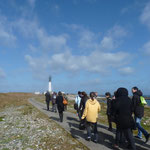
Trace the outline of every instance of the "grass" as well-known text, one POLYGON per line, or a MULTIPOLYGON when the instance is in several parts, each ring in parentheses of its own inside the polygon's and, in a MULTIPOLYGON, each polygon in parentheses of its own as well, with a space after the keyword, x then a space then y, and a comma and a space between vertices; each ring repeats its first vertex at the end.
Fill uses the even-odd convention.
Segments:
MULTIPOLYGON (((41 137, 41 141, 39 141, 38 146, 37 148, 36 145, 38 144, 30 145, 30 146, 25 143, 28 143, 28 139, 27 135, 11 135, 11 136, 7 138, 3 138, 0 144, 6 144, 6 145, 10 142, 14 140, 21 140, 24 145, 24 147, 29 147, 33 149, 44 149, 42 150, 51 149, 55 149, 56 146, 58 150, 64 149, 66 150, 70 150, 79 149, 88 150, 88 148, 81 143, 75 139, 67 132, 57 124, 50 120, 49 117, 42 113, 37 109, 31 105, 28 101, 29 98, 34 98, 41 102, 45 102, 45 97, 42 95, 36 95, 29 93, 0 93, 0 108, 1 112, 10 107, 17 107, 19 112, 21 112, 22 115, 20 116, 30 116, 33 114, 31 113, 36 113, 35 119, 34 117, 33 120, 36 124, 36 122, 38 118, 41 119, 51 122, 50 125, 50 127, 55 134, 56 132, 54 131, 59 130, 58 135, 56 133, 56 136, 52 134, 48 134, 47 137, 41 137), (75 144, 70 144, 69 142, 73 143, 75 144)), ((11 126, 15 124, 16 128, 19 123, 19 119, 18 121, 11 123, 8 124, 8 126, 11 126)), ((40 125, 42 126, 38 129, 44 131, 47 129, 47 126, 44 126, 40 125)), ((0 121, 5 121, 5 116, 0 116, 0 121)), ((30 128, 30 126, 25 127, 29 130, 30 128)), ((32 132, 38 132, 38 130, 34 129, 36 130, 32 132)), ((6 148, 2 148, 4 149, 8 149, 7 146, 6 148)), ((26 128, 24 127, 18 127, 21 128, 26 128)))

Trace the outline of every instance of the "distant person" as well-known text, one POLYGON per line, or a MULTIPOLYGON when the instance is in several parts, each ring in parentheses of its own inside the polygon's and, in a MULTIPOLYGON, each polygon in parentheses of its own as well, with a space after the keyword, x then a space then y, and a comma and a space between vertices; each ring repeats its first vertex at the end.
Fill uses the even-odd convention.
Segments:
MULTIPOLYGON (((81 100, 79 108, 80 113, 81 111, 81 116, 82 116, 84 111, 86 102, 89 98, 87 95, 87 93, 83 91, 81 94, 81 100)), ((95 97, 95 92, 94 95, 95 97)))
POLYGON ((90 99, 88 99, 85 105, 85 108, 81 119, 82 119, 81 121, 85 119, 86 118, 87 123, 86 121, 87 136, 86 140, 90 141, 91 139, 92 134, 91 133, 91 127, 93 127, 94 135, 94 140, 93 140, 96 144, 98 141, 98 136, 97 127, 97 123, 98 113, 101 109, 99 102, 95 99, 95 94, 96 93, 92 92, 90 94, 90 99))
POLYGON ((141 139, 142 139, 142 133, 143 133, 146 139, 145 143, 148 142, 150 135, 141 125, 141 121, 144 115, 144 106, 141 105, 140 95, 141 97, 143 94, 137 87, 133 87, 132 90, 133 95, 132 100, 133 104, 134 118, 135 116, 136 127, 138 128, 138 132, 137 136, 135 136, 136 138, 141 139))
POLYGON ((64 104, 64 110, 67 111, 68 99, 66 94, 63 94, 63 98, 67 101, 67 104, 64 104))
POLYGON ((57 108, 56 104, 57 106, 56 101, 57 93, 55 92, 53 92, 52 97, 52 112, 56 112, 55 113, 57 112, 57 109, 56 106, 57 108))
POLYGON ((81 99, 81 93, 82 92, 78 91, 78 95, 76 96, 75 101, 74 108, 77 112, 79 119, 81 119, 81 114, 79 110, 81 99))
POLYGON ((120 134, 122 134, 122 132, 127 140, 128 144, 127 148, 131 149, 136 150, 135 143, 132 132, 132 130, 134 126, 134 120, 132 116, 132 100, 128 97, 128 93, 127 89, 123 88, 119 88, 115 94, 116 99, 113 107, 116 119, 115 118, 116 122, 117 129, 116 132, 116 138, 114 147, 118 149, 119 147, 120 134))
POLYGON ((49 106, 51 98, 50 92, 48 90, 45 94, 46 105, 47 107, 47 111, 49 111, 49 106))
POLYGON ((112 114, 112 102, 111 95, 108 91, 107 93, 106 91, 105 96, 107 100, 107 112, 106 112, 108 120, 109 127, 108 130, 111 131, 112 131, 112 116, 111 118, 112 114))
POLYGON ((95 92, 95 98, 99 97, 98 96, 98 92, 95 92))
POLYGON ((63 98, 62 94, 59 90, 58 95, 56 98, 56 102, 58 111, 59 112, 60 122, 63 122, 63 113, 64 109, 63 98))

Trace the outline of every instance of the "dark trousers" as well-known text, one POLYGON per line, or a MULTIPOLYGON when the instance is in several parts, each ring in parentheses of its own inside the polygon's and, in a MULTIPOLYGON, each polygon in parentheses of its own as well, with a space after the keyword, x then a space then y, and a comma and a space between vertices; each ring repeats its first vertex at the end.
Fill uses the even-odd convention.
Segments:
POLYGON ((59 112, 60 122, 63 122, 63 111, 61 112, 59 112))
POLYGON ((118 144, 123 142, 123 131, 121 129, 117 128, 116 129, 116 135, 115 144, 118 145, 120 145, 118 144))
POLYGON ((132 131, 129 127, 128 129, 123 129, 124 136, 125 136, 127 140, 129 145, 131 148, 131 149, 136 150, 135 142, 133 136, 132 131))
POLYGON ((91 139, 92 134, 91 133, 91 127, 92 127, 94 134, 94 140, 96 140, 97 142, 98 138, 97 126, 97 122, 95 123, 90 122, 86 122, 87 135, 89 139, 90 137, 91 139))
POLYGON ((126 129, 119 129, 117 126, 116 131, 116 135, 115 144, 118 145, 119 145, 119 143, 124 141, 123 138, 125 137, 128 142, 128 146, 130 146, 132 150, 136 150, 135 142, 133 137, 132 130, 130 128, 126 129))
POLYGON ((47 110, 49 110, 49 105, 50 101, 46 100, 47 110))
POLYGON ((112 129, 112 121, 110 120, 112 120, 110 115, 107 115, 109 127, 109 129, 112 129))

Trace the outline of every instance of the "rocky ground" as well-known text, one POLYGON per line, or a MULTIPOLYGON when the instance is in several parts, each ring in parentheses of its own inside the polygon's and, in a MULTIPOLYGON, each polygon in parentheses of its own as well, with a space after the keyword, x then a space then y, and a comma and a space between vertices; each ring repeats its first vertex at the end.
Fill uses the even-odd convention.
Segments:
POLYGON ((58 150, 62 149, 69 150, 73 150, 88 149, 79 142, 71 137, 67 132, 54 122, 49 119, 48 117, 43 115, 43 114, 33 107, 27 104, 22 106, 16 107, 9 107, 0 112, 0 149, 3 150, 29 150, 33 149, 44 150, 54 150, 54 149, 58 150))

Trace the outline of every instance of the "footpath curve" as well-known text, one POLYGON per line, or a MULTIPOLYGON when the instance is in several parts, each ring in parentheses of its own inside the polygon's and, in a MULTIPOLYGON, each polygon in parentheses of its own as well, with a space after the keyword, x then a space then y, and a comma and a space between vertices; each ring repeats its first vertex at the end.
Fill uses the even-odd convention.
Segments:
MULTIPOLYGON (((79 131, 78 125, 79 127, 79 122, 78 117, 74 114, 66 111, 64 112, 63 123, 59 122, 59 117, 58 113, 56 113, 49 111, 46 110, 46 104, 44 104, 35 100, 32 97, 31 99, 30 97, 29 102, 38 109, 49 117, 50 117, 51 120, 53 120, 68 132, 72 135, 72 137, 77 139, 78 140, 86 146, 91 150, 108 150, 113 149, 112 147, 112 143, 114 143, 115 131, 111 132, 107 130, 107 126, 100 124, 98 124, 98 129, 99 139, 97 144, 91 141, 90 142, 85 140, 86 136, 86 131, 80 130, 79 131)), ((149 141, 146 145, 142 140, 135 139, 136 143, 137 150, 149 150, 150 148, 150 143, 149 141)), ((125 148, 123 147, 119 149, 121 150, 125 150, 125 148)))

